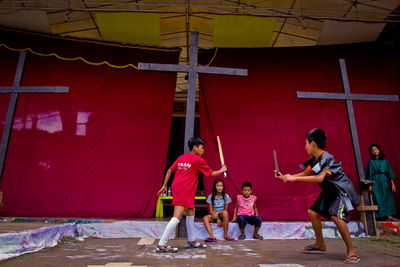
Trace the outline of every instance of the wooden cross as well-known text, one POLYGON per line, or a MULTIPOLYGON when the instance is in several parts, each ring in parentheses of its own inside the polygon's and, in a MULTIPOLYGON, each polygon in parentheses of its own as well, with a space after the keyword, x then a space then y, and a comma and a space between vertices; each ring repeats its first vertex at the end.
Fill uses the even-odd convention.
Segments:
POLYGON ((141 70, 150 70, 174 72, 188 72, 188 81, 187 104, 186 113, 185 130, 184 153, 189 152, 187 144, 188 140, 193 136, 194 130, 195 101, 196 95, 197 73, 217 74, 232 75, 243 76, 247 76, 247 69, 226 68, 218 67, 214 67, 198 66, 198 32, 191 32, 191 42, 189 56, 189 65, 162 64, 144 63, 139 63, 137 67, 141 70))
POLYGON ((0 87, 0 93, 11 93, 9 105, 4 126, 0 148, 0 183, 1 185, 2 178, 5 162, 9 139, 13 123, 14 115, 16 107, 18 97, 19 93, 69 93, 69 87, 59 86, 20 86, 26 56, 26 52, 20 52, 17 69, 14 80, 13 86, 7 87, 0 87))
MULTIPOLYGON (((350 126, 351 135, 353 148, 359 181, 361 185, 368 183, 365 177, 362 161, 357 131, 352 100, 369 101, 385 101, 398 102, 400 98, 396 95, 385 95, 363 94, 351 94, 346 67, 344 59, 339 59, 342 82, 344 93, 335 93, 313 92, 305 92, 297 91, 297 97, 300 98, 326 99, 335 100, 345 100, 346 102, 347 113, 350 126)), ((373 235, 377 234, 374 228, 373 211, 369 210, 366 214, 367 228, 367 233, 373 235)), ((361 190, 362 192, 362 197, 364 206, 371 206, 370 200, 366 186, 362 186, 361 190)))

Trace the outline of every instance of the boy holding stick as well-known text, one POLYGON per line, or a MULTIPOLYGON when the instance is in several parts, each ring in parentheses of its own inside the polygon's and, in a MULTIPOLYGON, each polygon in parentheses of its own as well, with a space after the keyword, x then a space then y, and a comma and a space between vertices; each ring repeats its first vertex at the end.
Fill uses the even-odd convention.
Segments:
POLYGON ((318 215, 331 220, 335 223, 347 247, 347 256, 343 263, 358 263, 360 259, 353 246, 348 227, 346 223, 349 222, 348 212, 353 209, 353 205, 357 205, 359 201, 357 193, 351 181, 344 172, 340 163, 337 162, 332 155, 324 151, 326 143, 326 133, 320 129, 313 129, 306 135, 305 146, 306 151, 311 157, 307 161, 302 164, 304 171, 294 175, 289 174, 281 175, 274 175, 284 182, 317 182, 322 189, 321 193, 313 205, 309 208, 308 212, 316 237, 316 242, 303 248, 305 252, 325 252, 326 248, 322 233, 322 226, 318 215))
POLYGON ((228 170, 224 164, 218 171, 213 171, 207 164, 205 160, 201 157, 204 152, 204 140, 198 137, 193 137, 188 141, 188 145, 191 152, 184 154, 178 158, 168 170, 165 176, 164 183, 161 189, 159 190, 158 195, 167 191, 167 184, 173 171, 175 172, 175 176, 171 186, 173 198, 172 203, 174 207, 174 212, 173 216, 167 225, 161 238, 156 248, 156 252, 177 252, 179 248, 175 247, 167 246, 167 242, 170 236, 175 230, 182 217, 184 212, 186 212, 186 224, 188 236, 187 248, 206 248, 206 245, 196 242, 193 235, 195 210, 194 207, 195 197, 199 172, 202 172, 206 176, 217 176, 228 170))

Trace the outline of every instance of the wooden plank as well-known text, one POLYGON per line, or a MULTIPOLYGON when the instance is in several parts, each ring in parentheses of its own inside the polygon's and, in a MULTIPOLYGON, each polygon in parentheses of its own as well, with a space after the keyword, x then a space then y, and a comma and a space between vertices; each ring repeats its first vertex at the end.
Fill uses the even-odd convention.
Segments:
POLYGON ((357 206, 357 211, 374 211, 378 210, 378 206, 377 205, 373 205, 371 206, 357 206))
POLYGON ((144 237, 142 238, 138 241, 137 245, 150 245, 154 243, 155 239, 156 238, 144 237))

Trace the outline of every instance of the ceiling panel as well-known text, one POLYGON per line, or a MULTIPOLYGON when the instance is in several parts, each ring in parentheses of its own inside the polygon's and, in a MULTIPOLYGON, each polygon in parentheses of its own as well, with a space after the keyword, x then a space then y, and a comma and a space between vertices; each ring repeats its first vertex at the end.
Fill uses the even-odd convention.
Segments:
POLYGON ((0 25, 7 27, 19 29, 24 29, 30 31, 46 33, 50 33, 50 29, 46 11, 34 10, 22 10, 20 11, 12 12, 10 13, 0 14, 0 25))
POLYGON ((324 24, 320 37, 317 43, 318 45, 341 44, 349 43, 368 42, 375 41, 381 32, 385 25, 384 23, 376 24, 375 22, 374 24, 358 22, 348 22, 326 21, 324 24))
POLYGON ((68 22, 53 24, 49 27, 51 27, 51 32, 54 34, 58 34, 74 32, 79 32, 79 31, 96 29, 96 26, 91 18, 87 19, 85 19, 77 21, 68 22))
POLYGON ((72 32, 64 34, 60 34, 60 36, 67 37, 73 37, 83 39, 102 40, 99 33, 97 29, 92 29, 90 30, 86 30, 82 31, 72 32))

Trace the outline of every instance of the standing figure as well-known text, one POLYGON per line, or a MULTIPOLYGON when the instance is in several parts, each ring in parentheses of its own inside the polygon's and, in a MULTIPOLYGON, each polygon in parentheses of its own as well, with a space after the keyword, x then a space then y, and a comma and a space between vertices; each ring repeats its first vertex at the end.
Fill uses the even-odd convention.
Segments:
POLYGON ((378 211, 375 212, 376 218, 379 220, 390 220, 397 221, 399 220, 391 216, 396 214, 396 210, 394 198, 393 194, 396 190, 394 182, 395 175, 392 170, 381 148, 376 144, 371 144, 369 147, 369 153, 371 158, 369 161, 365 170, 365 174, 366 178, 375 182, 370 189, 372 194, 373 200, 376 205, 378 205, 378 211))
POLYGON ((232 201, 229 195, 225 193, 225 188, 223 179, 217 179, 214 181, 212 194, 209 195, 206 201, 208 205, 209 210, 209 214, 203 217, 205 227, 209 235, 205 240, 207 242, 216 242, 217 240, 212 231, 211 223, 217 223, 218 226, 223 227, 224 235, 224 239, 228 241, 237 241, 233 238, 228 235, 229 219, 228 206, 232 201))
POLYGON ((302 164, 303 172, 293 175, 289 174, 274 176, 285 182, 316 182, 323 189, 316 201, 308 210, 308 212, 316 238, 316 242, 303 248, 304 252, 313 253, 317 252, 321 253, 326 251, 322 230, 322 225, 318 215, 334 222, 338 229, 347 248, 347 256, 343 263, 356 263, 360 261, 355 249, 352 244, 350 233, 346 223, 349 222, 348 211, 353 210, 353 206, 357 205, 359 201, 358 195, 351 181, 344 172, 340 164, 334 158, 334 156, 324 151, 326 144, 326 135, 324 131, 320 129, 313 129, 306 135, 305 146, 305 150, 311 157, 302 164))
POLYGON ((186 212, 186 224, 188 239, 187 248, 206 248, 206 245, 200 243, 195 241, 193 232, 195 212, 194 205, 199 173, 200 171, 206 176, 217 176, 228 170, 226 166, 222 166, 218 171, 213 171, 207 164, 205 160, 201 157, 204 152, 204 140, 198 137, 193 137, 188 141, 188 145, 191 152, 181 155, 172 165, 168 170, 165 176, 164 183, 158 194, 159 195, 167 191, 167 185, 173 171, 175 172, 175 176, 171 186, 173 199, 172 200, 172 204, 174 207, 174 212, 173 216, 167 225, 159 242, 156 248, 156 252, 177 252, 179 248, 175 247, 167 246, 167 242, 170 236, 175 230, 182 217, 184 212, 186 212))

